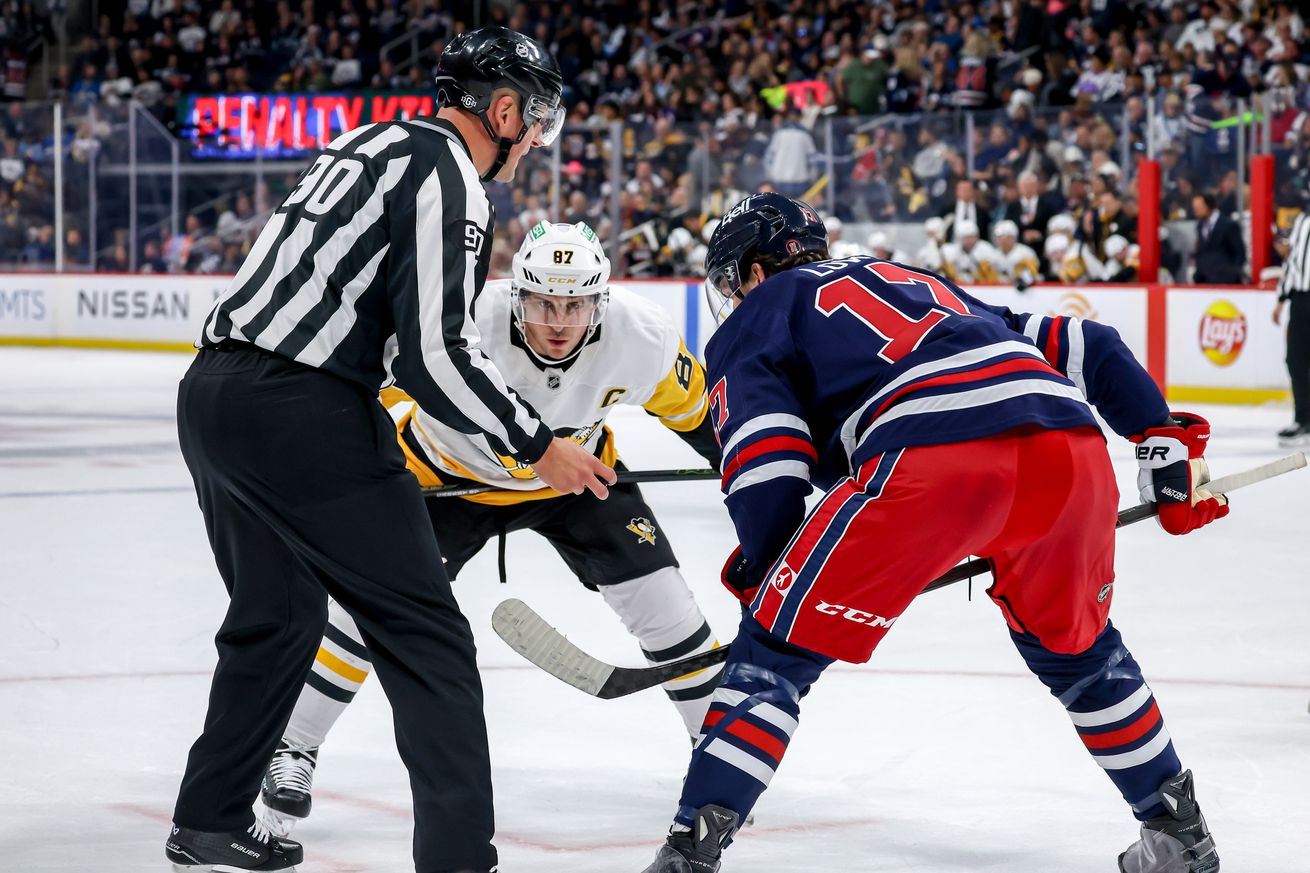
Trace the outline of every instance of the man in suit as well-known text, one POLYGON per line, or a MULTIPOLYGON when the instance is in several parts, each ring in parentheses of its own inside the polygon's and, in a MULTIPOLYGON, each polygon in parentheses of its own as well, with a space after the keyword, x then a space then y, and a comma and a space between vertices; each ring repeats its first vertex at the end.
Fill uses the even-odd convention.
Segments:
POLYGON ((1053 197, 1048 193, 1042 193, 1037 175, 1031 171, 1025 171, 1018 176, 1019 199, 1007 206, 1005 218, 1018 226, 1020 242, 1034 248, 1041 247, 1047 223, 1058 210, 1053 197))
POLYGON ((1240 229, 1235 221, 1217 211, 1215 195, 1209 191, 1193 196, 1193 209, 1197 218, 1197 244, 1194 252, 1195 262, 1193 282, 1197 284, 1239 284, 1243 282, 1247 255, 1240 229))
POLYGON ((973 182, 968 179, 960 179, 956 184, 954 206, 941 214, 943 218, 951 218, 950 239, 958 242, 959 236, 956 229, 963 224, 967 227, 970 222, 978 228, 980 238, 989 239, 989 224, 988 210, 981 202, 973 182))

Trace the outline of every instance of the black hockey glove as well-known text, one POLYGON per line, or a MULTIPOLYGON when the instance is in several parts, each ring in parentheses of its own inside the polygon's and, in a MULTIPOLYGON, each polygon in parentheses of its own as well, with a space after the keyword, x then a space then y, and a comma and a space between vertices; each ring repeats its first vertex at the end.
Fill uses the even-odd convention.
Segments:
POLYGON ((749 563, 743 552, 742 548, 739 544, 730 555, 725 563, 721 572, 721 580, 724 586, 742 603, 749 606, 752 602, 760 586, 759 581, 755 580, 750 572, 749 563))

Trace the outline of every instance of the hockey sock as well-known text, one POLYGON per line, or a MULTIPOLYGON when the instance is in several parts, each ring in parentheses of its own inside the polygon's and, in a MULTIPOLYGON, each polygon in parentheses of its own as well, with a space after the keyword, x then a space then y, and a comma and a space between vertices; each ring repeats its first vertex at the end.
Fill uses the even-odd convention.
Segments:
POLYGON ((1183 770, 1152 693, 1116 629, 1110 623, 1087 651, 1074 655, 1057 654, 1046 649, 1030 634, 1011 633, 1016 645, 1028 666, 1066 709, 1083 744, 1115 784, 1140 821, 1163 814, 1164 809, 1158 788, 1183 770))
POLYGON ((330 601, 327 628, 314 662, 284 735, 284 740, 294 746, 315 747, 322 745, 328 732, 352 700, 368 676, 371 668, 369 656, 355 623, 335 601, 330 601))
MULTIPOLYGON (((654 666, 717 648, 718 643, 680 572, 672 566, 629 581, 600 587, 601 596, 620 618, 628 630, 639 641, 644 657, 654 666)), ((690 736, 695 739, 699 733, 712 693, 719 683, 722 666, 715 666, 663 684, 664 690, 678 711, 690 736)))
POLYGON ((834 660, 775 638, 748 614, 744 614, 738 636, 733 643, 720 686, 713 694, 700 739, 693 752, 675 820, 675 826, 691 827, 697 809, 712 803, 734 811, 744 820, 772 778, 797 727, 800 698, 834 660))

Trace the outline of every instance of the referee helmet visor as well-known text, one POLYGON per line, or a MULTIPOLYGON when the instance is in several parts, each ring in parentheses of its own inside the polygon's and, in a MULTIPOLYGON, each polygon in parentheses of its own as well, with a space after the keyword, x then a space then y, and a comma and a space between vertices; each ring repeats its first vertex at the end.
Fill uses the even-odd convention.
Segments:
POLYGON ((566 113, 557 97, 553 104, 546 98, 533 93, 524 99, 522 113, 525 126, 530 127, 536 123, 540 124, 539 138, 544 146, 552 145, 558 137, 564 125, 566 113))

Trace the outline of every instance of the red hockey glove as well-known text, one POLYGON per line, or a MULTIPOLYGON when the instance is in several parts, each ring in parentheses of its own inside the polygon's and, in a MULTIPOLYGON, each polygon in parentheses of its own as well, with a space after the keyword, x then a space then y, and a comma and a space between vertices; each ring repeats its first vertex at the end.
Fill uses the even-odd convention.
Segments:
POLYGON ((1211 434, 1208 420, 1194 414, 1173 412, 1169 424, 1148 429, 1143 433, 1129 438, 1136 446, 1136 455, 1139 465, 1138 485, 1142 502, 1156 502, 1159 506, 1158 522, 1167 532, 1174 535, 1185 534, 1229 513, 1228 501, 1224 496, 1215 497, 1202 486, 1209 481, 1209 470, 1202 456, 1211 434))
POLYGON ((742 548, 739 544, 730 555, 725 563, 721 572, 721 581, 737 600, 748 606, 753 602, 754 598, 760 587, 759 582, 750 579, 748 569, 748 561, 743 552, 742 548))

